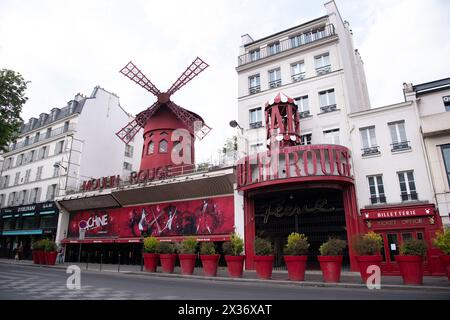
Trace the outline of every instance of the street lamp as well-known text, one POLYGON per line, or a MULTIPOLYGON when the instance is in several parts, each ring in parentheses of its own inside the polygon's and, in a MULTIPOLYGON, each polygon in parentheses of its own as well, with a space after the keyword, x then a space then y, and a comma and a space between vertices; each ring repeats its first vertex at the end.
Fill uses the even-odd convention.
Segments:
POLYGON ((60 162, 55 162, 53 166, 54 168, 58 168, 60 167, 64 169, 66 171, 67 171, 67 167, 63 166, 60 162))
POLYGON ((239 128, 240 130, 240 138, 242 138, 244 139, 245 147, 244 156, 247 156, 248 154, 248 146, 249 142, 247 138, 244 135, 244 130, 239 124, 236 120, 231 120, 229 123, 230 127, 235 128, 239 128))
POLYGON ((243 132, 243 128, 240 126, 236 120, 231 120, 229 123, 230 127, 235 128, 237 127, 242 130, 240 131, 243 132))

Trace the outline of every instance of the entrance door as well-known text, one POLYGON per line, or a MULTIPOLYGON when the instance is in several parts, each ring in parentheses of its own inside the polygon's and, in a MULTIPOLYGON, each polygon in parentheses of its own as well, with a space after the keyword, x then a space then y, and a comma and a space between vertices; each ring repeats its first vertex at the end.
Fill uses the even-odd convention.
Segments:
MULTIPOLYGON (((414 239, 424 240, 424 229, 414 229, 412 230, 390 231, 382 231, 377 233, 382 234, 383 240, 383 245, 381 253, 383 257, 383 261, 381 266, 384 273, 400 273, 398 264, 395 260, 395 255, 400 255, 400 246, 405 240, 414 239)), ((425 271, 428 267, 427 261, 425 256, 425 271)))

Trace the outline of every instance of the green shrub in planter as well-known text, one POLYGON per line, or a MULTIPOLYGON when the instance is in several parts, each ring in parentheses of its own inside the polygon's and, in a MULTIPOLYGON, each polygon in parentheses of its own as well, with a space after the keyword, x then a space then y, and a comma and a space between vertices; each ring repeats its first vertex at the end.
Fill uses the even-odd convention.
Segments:
POLYGON ((224 250, 225 255, 230 255, 237 256, 241 255, 243 251, 244 245, 243 239, 237 234, 233 233, 232 235, 231 233, 231 241, 224 242, 222 246, 223 252, 224 250))
POLYGON ((404 256, 407 255, 421 256, 425 256, 427 249, 426 243, 424 240, 412 239, 408 239, 410 240, 405 240, 401 246, 400 247, 400 255, 404 256))
POLYGON ((213 242, 202 242, 200 246, 200 254, 203 255, 212 255, 216 254, 216 250, 215 246, 213 242))
POLYGON ((46 252, 52 252, 56 251, 57 247, 55 242, 48 239, 42 239, 41 241, 40 239, 40 244, 41 250, 45 251, 46 252))
POLYGON ((322 256, 337 256, 342 255, 345 248, 347 244, 345 240, 338 239, 334 238, 330 238, 327 242, 323 243, 320 247, 319 250, 322 256))
POLYGON ((157 238, 152 236, 144 238, 144 244, 143 242, 144 248, 144 252, 147 253, 157 253, 158 251, 158 244, 159 242, 157 238))
POLYGON ((43 246, 41 240, 38 240, 32 243, 32 250, 37 251, 41 251, 43 250, 43 246))
POLYGON ((381 235, 374 232, 369 232, 365 234, 358 236, 353 243, 353 246, 356 252, 360 256, 371 256, 379 254, 382 247, 383 241, 381 235))
POLYGON ((171 254, 175 253, 175 247, 173 243, 169 242, 167 242, 159 241, 157 248, 157 252, 161 254, 171 254))
POLYGON ((450 227, 446 227, 444 231, 445 232, 440 231, 436 233, 436 237, 433 241, 434 246, 443 251, 445 255, 450 255, 450 227))
POLYGON ((291 233, 288 237, 286 246, 285 246, 284 250, 284 254, 290 256, 307 255, 309 247, 310 246, 308 242, 307 237, 303 234, 295 233, 291 233))
POLYGON ((179 250, 181 254, 195 254, 198 242, 197 243, 196 237, 187 237, 186 239, 182 241, 180 245, 179 250))
POLYGON ((257 237, 255 240, 254 244, 255 248, 255 254, 259 256, 266 256, 271 255, 273 254, 273 250, 272 245, 270 241, 266 239, 264 239, 257 237))

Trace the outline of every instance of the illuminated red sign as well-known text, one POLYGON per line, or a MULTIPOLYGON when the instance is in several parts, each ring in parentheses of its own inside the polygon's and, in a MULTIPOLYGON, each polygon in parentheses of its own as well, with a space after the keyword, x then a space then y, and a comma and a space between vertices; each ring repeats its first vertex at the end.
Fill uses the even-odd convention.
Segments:
POLYGON ((403 218, 407 218, 421 216, 432 216, 435 212, 433 206, 419 206, 415 207, 405 207, 391 208, 369 209, 362 209, 361 212, 363 219, 382 219, 403 218))

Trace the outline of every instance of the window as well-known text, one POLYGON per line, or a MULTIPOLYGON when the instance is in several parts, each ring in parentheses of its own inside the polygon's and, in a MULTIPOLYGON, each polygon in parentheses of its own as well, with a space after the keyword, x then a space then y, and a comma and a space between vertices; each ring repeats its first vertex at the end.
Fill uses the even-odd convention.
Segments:
POLYGON ((26 136, 24 143, 24 144, 26 147, 29 143, 29 136, 26 136))
POLYGON ((37 169, 36 176, 36 181, 41 180, 42 176, 42 174, 43 166, 39 166, 37 169))
POLYGON ((24 156, 24 154, 20 154, 17 158, 16 162, 16 166, 18 166, 22 165, 24 156))
POLYGON ((159 142, 159 153, 164 153, 168 152, 168 144, 167 140, 164 139, 159 142))
POLYGON ((55 154, 61 154, 63 151, 64 144, 64 140, 60 141, 56 144, 55 150, 55 154))
POLYGON ((123 165, 123 169, 131 171, 132 169, 132 164, 128 163, 129 162, 124 162, 123 165))
POLYGON ((388 123, 389 130, 391 135, 392 142, 391 147, 391 151, 396 152, 394 151, 405 150, 410 149, 409 142, 407 139, 405 129, 405 121, 401 120, 403 121, 391 122, 393 123, 388 123))
POLYGON ((70 122, 68 121, 67 121, 64 123, 63 132, 67 132, 69 130, 69 126, 70 122))
POLYGON ((53 167, 53 177, 58 177, 60 173, 60 166, 56 165, 53 167))
POLYGON ((334 89, 330 89, 328 90, 319 92, 319 96, 320 110, 324 113, 333 111, 337 109, 334 89))
POLYGON ((375 176, 370 176, 368 177, 370 196, 371 204, 386 203, 386 198, 384 192, 384 188, 383 184, 382 175, 377 175, 375 176))
POLYGON ((13 157, 10 157, 6 159, 4 165, 4 170, 6 170, 12 167, 13 165, 13 157))
POLYGON ((53 228, 57 227, 57 220, 58 216, 56 215, 43 215, 45 216, 40 216, 40 221, 39 228, 53 228))
POLYGON ((305 66, 303 60, 302 62, 298 62, 291 65, 291 75, 292 79, 294 82, 302 80, 305 78, 305 66))
POLYGON ((276 43, 269 44, 268 47, 268 55, 272 55, 277 53, 280 52, 280 43, 278 42, 274 42, 276 43))
POLYGON ((28 183, 30 178, 31 173, 31 169, 27 169, 25 173, 25 176, 24 183, 28 183))
POLYGON ((270 70, 269 73, 269 87, 272 88, 278 87, 281 86, 282 83, 281 78, 281 72, 279 68, 278 69, 270 70))
POLYGON ((327 144, 339 144, 339 129, 331 129, 333 130, 329 130, 323 131, 324 135, 324 143, 327 144))
POLYGON ((0 197, 0 208, 4 206, 6 196, 5 194, 1 194, 0 197))
POLYGON ((13 218, 7 218, 9 219, 4 219, 3 222, 3 230, 14 230, 15 228, 15 219, 13 218))
POLYGON ((402 201, 415 200, 419 199, 416 190, 414 178, 413 171, 405 171, 403 172, 398 172, 398 175, 401 193, 401 197, 402 201))
POLYGON ((35 142, 39 142, 40 138, 40 132, 37 132, 35 136, 34 142, 37 143, 35 142))
POLYGON ((249 93, 252 94, 259 92, 260 92, 260 74, 249 77, 249 93))
POLYGON ((39 188, 35 188, 30 191, 29 202, 31 204, 36 203, 40 201, 40 197, 41 189, 39 188))
POLYGON ((16 172, 15 177, 14 184, 15 186, 19 184, 20 174, 20 172, 16 172))
POLYGON ((19 193, 18 204, 21 205, 25 204, 28 193, 28 191, 27 190, 23 190, 19 193))
POLYGON ((306 134, 304 134, 300 136, 302 146, 303 145, 310 145, 312 142, 312 134, 310 133, 306 134))
POLYGON ((447 180, 450 188, 450 144, 448 144, 441 146, 441 147, 443 159, 446 172, 447 180))
POLYGON ((154 153, 154 142, 152 141, 151 140, 148 144, 147 154, 149 155, 154 153))
POLYGON ((303 37, 301 36, 303 35, 298 35, 290 38, 291 42, 291 47, 294 48, 299 46, 305 42, 302 42, 303 37))
POLYGON ((298 107, 298 110, 300 118, 304 118, 310 116, 309 104, 308 95, 300 97, 294 99, 298 107))
POLYGON ((258 128, 262 126, 262 108, 258 107, 260 108, 257 108, 249 110, 249 126, 251 129, 258 128))
POLYGON ((33 151, 30 151, 29 158, 29 162, 33 162, 35 159, 36 155, 36 151, 35 150, 31 150, 33 151))
POLYGON ((47 191, 46 201, 50 201, 54 200, 54 199, 57 194, 56 195, 57 185, 55 184, 53 184, 48 186, 47 191))
POLYGON ((318 56, 315 57, 315 66, 317 74, 319 75, 327 73, 331 71, 331 67, 330 62, 329 53, 328 53, 318 56))
POLYGON ((128 157, 133 157, 133 146, 129 145, 126 145, 125 148, 125 156, 128 157))
POLYGON ((52 129, 50 128, 52 127, 48 128, 47 129, 45 138, 48 139, 46 138, 50 138, 52 129))
POLYGON ((251 61, 255 61, 260 59, 260 50, 258 49, 254 49, 256 50, 253 50, 249 52, 250 58, 251 61))
POLYGON ((9 180, 10 176, 9 175, 5 175, 0 178, 0 188, 7 188, 9 185, 9 180))
POLYGON ((375 126, 369 126, 371 127, 361 128, 360 131, 362 142, 362 149, 363 153, 362 156, 372 155, 375 154, 379 154, 379 148, 376 141, 375 130, 375 126))
POLYGON ((450 96, 444 96, 443 99, 444 106, 446 111, 450 111, 450 96))
POLYGON ((48 146, 45 146, 41 148, 40 147, 38 155, 38 159, 44 159, 48 154, 48 148, 49 150, 48 146))
POLYGON ((14 205, 15 200, 16 196, 16 192, 13 192, 9 194, 8 201, 8 206, 10 206, 14 205))
POLYGON ((31 229, 35 228, 36 218, 35 216, 25 216, 27 217, 23 217, 22 224, 22 229, 31 229))

